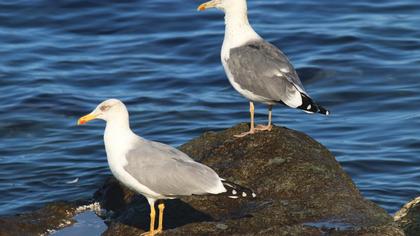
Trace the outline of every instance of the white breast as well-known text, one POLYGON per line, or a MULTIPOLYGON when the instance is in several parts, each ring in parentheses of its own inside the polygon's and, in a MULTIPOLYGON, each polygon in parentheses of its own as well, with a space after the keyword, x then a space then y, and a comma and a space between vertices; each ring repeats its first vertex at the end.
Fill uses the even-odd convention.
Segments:
POLYGON ((165 197, 153 191, 147 187, 143 185, 128 173, 124 168, 127 163, 126 155, 127 151, 131 150, 132 145, 136 137, 132 137, 129 135, 120 135, 112 134, 108 128, 105 131, 104 139, 108 162, 110 169, 112 173, 118 181, 130 189, 149 198, 160 199, 164 199, 165 197), (122 137, 128 137, 126 138, 120 138, 122 137))

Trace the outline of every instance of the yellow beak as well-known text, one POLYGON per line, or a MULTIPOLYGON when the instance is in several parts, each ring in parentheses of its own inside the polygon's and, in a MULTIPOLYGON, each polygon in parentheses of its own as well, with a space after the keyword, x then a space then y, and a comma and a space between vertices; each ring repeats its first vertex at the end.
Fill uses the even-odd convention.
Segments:
POLYGON ((203 11, 209 8, 213 8, 216 7, 217 3, 216 4, 216 0, 211 0, 213 1, 209 1, 202 4, 196 9, 199 11, 203 11))
POLYGON ((95 114, 91 114, 93 113, 86 115, 82 117, 79 119, 78 120, 77 125, 82 125, 94 119, 96 119, 97 115, 95 114))

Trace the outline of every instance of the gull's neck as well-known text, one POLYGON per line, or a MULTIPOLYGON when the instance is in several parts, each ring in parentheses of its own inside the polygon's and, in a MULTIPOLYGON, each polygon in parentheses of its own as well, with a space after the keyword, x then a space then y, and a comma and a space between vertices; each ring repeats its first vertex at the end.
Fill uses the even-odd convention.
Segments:
POLYGON ((262 39, 254 30, 249 23, 247 14, 247 10, 241 9, 239 10, 225 11, 225 35, 223 44, 223 48, 227 50, 233 48, 241 46, 250 41, 262 39))
POLYGON ((130 150, 134 142, 139 138, 131 129, 129 123, 128 117, 124 117, 119 119, 114 119, 107 121, 105 130, 104 135, 104 140, 106 151, 108 158, 118 158, 118 156, 123 155, 130 150))

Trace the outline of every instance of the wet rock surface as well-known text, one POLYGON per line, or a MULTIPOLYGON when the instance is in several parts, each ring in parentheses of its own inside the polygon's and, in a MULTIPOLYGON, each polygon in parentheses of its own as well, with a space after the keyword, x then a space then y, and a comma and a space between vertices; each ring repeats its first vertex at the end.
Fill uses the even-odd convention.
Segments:
MULTIPOLYGON (((387 212, 373 203, 363 198, 351 179, 342 169, 331 153, 323 146, 305 134, 285 128, 276 127, 270 132, 263 132, 242 138, 234 138, 234 135, 248 130, 248 124, 241 124, 230 129, 219 132, 209 132, 181 146, 180 149, 195 159, 215 169, 220 176, 228 180, 253 189, 259 195, 254 199, 230 199, 224 196, 195 196, 165 201, 164 235, 346 235, 405 235, 387 212)), ((135 194, 110 177, 103 186, 95 193, 94 199, 108 212, 103 216, 109 228, 102 235, 139 235, 149 229, 149 206, 143 197, 135 194)), ((0 219, 0 235, 14 235, 9 233, 20 230, 18 235, 30 235, 44 233, 46 228, 50 229, 58 226, 63 219, 70 220, 75 208, 74 204, 67 204, 56 210, 47 210, 49 217, 39 217, 37 212, 26 215, 0 219), (33 216, 35 221, 30 221, 33 216)))

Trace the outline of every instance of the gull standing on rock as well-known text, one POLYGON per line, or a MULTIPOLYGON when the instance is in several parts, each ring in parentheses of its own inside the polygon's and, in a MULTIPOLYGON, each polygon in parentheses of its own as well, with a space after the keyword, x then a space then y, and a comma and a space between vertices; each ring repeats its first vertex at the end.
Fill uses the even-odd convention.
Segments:
POLYGON ((196 162, 187 155, 177 149, 165 144, 144 139, 137 135, 130 129, 129 118, 129 114, 125 106, 120 100, 114 99, 110 99, 101 103, 89 114, 78 119, 78 125, 84 124, 89 121, 95 119, 101 119, 106 121, 106 126, 104 134, 104 140, 108 163, 112 173, 120 182, 132 190, 146 197, 150 206, 150 231, 142 235, 152 236, 162 232, 163 228, 163 214, 164 206, 163 202, 158 203, 159 213, 159 219, 157 231, 155 229, 155 209, 154 205, 157 200, 166 199, 173 199, 183 196, 217 194, 223 194, 231 198, 248 197, 253 198, 257 195, 250 190, 233 183, 225 180, 219 177, 214 170, 202 164, 196 162))
POLYGON ((221 52, 221 60, 229 81, 236 90, 250 101, 251 126, 249 131, 235 136, 240 137, 255 133, 256 131, 271 130, 272 106, 278 103, 284 104, 290 107, 301 109, 309 113, 320 113, 328 116, 330 112, 313 101, 304 89, 297 73, 283 52, 273 45, 267 42, 257 34, 248 22, 247 9, 247 4, 246 0, 213 0, 200 5, 198 8, 199 12, 209 8, 216 8, 225 12, 225 34, 221 52), (268 125, 264 126, 261 125, 254 128, 254 106, 253 102, 259 102, 269 105, 269 110, 268 125))

